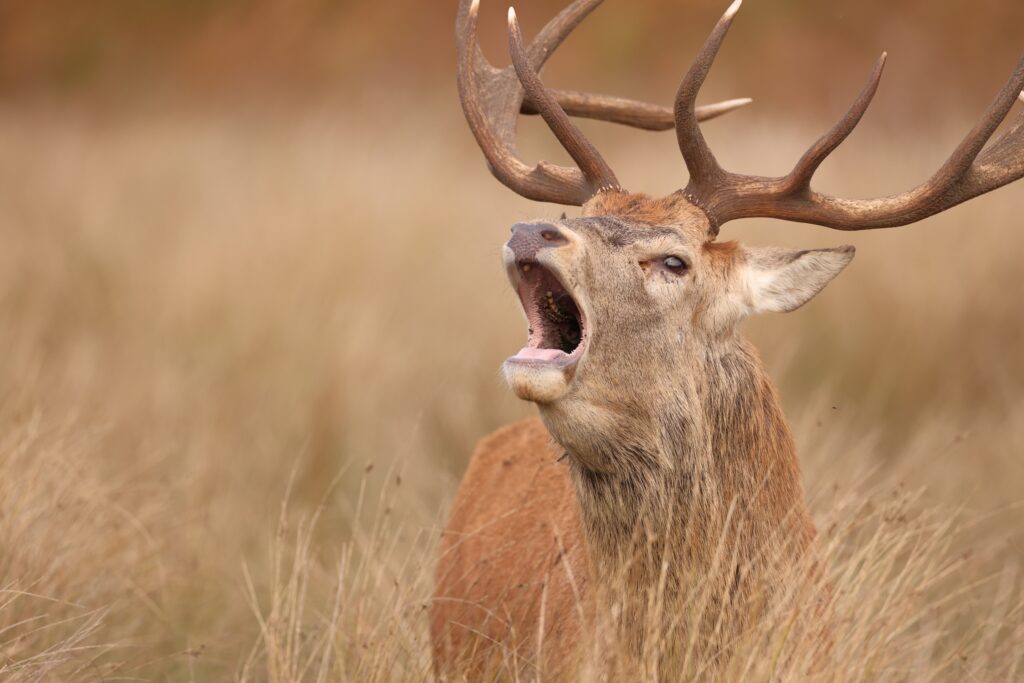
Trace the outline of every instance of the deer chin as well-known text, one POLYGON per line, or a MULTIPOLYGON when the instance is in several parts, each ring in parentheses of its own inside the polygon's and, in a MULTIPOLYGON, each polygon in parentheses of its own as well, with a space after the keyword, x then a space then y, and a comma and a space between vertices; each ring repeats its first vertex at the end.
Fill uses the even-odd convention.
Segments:
POLYGON ((587 321, 582 309, 552 270, 536 262, 517 263, 517 275, 514 283, 528 321, 529 329, 527 345, 503 363, 503 372, 510 387, 520 399, 542 404, 555 402, 566 394, 575 375, 577 364, 586 351, 588 336, 587 321))

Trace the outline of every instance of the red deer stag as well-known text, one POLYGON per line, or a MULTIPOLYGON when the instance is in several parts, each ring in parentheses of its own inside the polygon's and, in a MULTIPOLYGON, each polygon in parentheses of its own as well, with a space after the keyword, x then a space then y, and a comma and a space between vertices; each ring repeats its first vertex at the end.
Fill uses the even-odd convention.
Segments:
MULTIPOLYGON (((719 165, 697 123, 747 101, 697 108, 694 101, 741 3, 737 0, 722 16, 677 90, 674 111, 611 97, 548 90, 537 71, 561 42, 602 0, 577 0, 546 26, 531 45, 524 45, 514 11, 508 12, 512 66, 500 71, 486 63, 477 43, 478 0, 462 0, 457 19, 459 94, 467 121, 496 178, 520 195, 534 200, 582 206, 582 217, 516 224, 503 251, 504 264, 529 321, 528 345, 503 364, 504 377, 519 398, 536 403, 541 416, 503 428, 479 444, 457 494, 442 543, 430 624, 438 675, 471 677, 498 666, 557 678, 579 670, 584 633, 600 640, 586 624, 605 618, 617 643, 638 654, 649 652, 652 631, 677 627, 659 641, 662 661, 673 653, 672 643, 726 642, 795 579, 786 570, 805 561, 803 576, 814 574, 811 548, 815 532, 804 498, 793 438, 770 380, 753 347, 736 332, 740 321, 756 312, 791 312, 812 298, 853 260, 853 247, 791 251, 715 241, 723 224, 739 218, 768 217, 844 230, 896 227, 924 219, 1024 176, 1024 114, 992 145, 985 147, 1024 89, 1024 58, 981 119, 930 180, 904 194, 858 201, 819 193, 810 187, 817 168, 856 127, 876 91, 886 58, 883 53, 863 90, 840 122, 816 142, 783 178, 732 174, 719 165), (687 187, 662 199, 628 192, 569 116, 580 116, 651 129, 674 127, 690 178, 687 187), (516 155, 515 124, 519 113, 539 113, 579 168, 526 164, 516 155)), ((823 590, 814 593, 813 620, 825 624, 823 590)))

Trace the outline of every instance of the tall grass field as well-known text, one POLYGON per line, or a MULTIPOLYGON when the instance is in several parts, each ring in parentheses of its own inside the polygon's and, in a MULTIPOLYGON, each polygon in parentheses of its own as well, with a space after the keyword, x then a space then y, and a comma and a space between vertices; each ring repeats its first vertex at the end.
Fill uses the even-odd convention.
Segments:
MULTIPOLYGON (((268 108, 242 106, 63 108, 28 103, 0 108, 0 681, 247 681, 427 681, 433 678, 426 624, 438 542, 448 506, 475 441, 502 425, 535 412, 506 391, 497 369, 525 340, 525 322, 500 265, 500 247, 516 220, 558 215, 561 209, 517 199, 489 176, 451 98, 413 103, 394 93, 360 107, 268 108)), ((829 681, 1011 681, 1024 679, 1024 183, 1018 183, 912 227, 852 234, 762 220, 727 225, 724 238, 813 248, 853 242, 859 251, 851 267, 807 307, 747 324, 784 398, 836 597, 837 629, 834 653, 806 676, 829 681)), ((948 115, 898 130, 866 124, 820 172, 819 189, 849 196, 879 196, 905 190, 930 175, 973 122, 948 115)), ((746 172, 782 173, 830 122, 758 115, 755 106, 705 126, 725 165, 746 172)), ((586 125, 628 187, 666 194, 686 182, 671 135, 621 131, 586 125)), ((797 659, 777 657, 777 631, 744 640, 721 680, 798 680, 797 659)), ((541 127, 528 123, 525 155, 560 158, 541 127)))

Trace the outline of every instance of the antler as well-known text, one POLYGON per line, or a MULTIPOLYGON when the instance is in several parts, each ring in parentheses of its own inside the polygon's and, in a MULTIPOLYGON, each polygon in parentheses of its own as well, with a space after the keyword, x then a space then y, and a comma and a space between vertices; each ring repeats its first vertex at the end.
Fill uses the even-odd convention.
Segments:
MULTIPOLYGON (((574 158, 584 171, 604 165, 602 172, 611 173, 597 152, 573 125, 561 117, 576 116, 613 122, 651 130, 665 130, 675 125, 669 109, 636 101, 585 93, 545 90, 536 74, 554 51, 580 22, 600 4, 603 0, 577 0, 549 22, 528 47, 520 46, 519 68, 513 65, 500 70, 490 65, 484 57, 477 42, 477 23, 479 0, 461 0, 457 19, 458 89, 466 119, 494 175, 509 188, 528 199, 580 206, 615 176, 588 177, 582 170, 541 162, 532 167, 519 158, 515 144, 516 119, 520 112, 557 119, 561 135, 568 135, 578 153, 584 153, 584 161, 574 158), (533 85, 526 89, 520 79, 529 80, 533 85)), ((707 120, 747 104, 751 100, 731 100, 695 109, 698 120, 707 120)))
POLYGON ((521 84, 545 121, 582 172, 591 191, 589 196, 608 190, 618 190, 622 188, 613 172, 597 150, 571 121, 569 117, 542 83, 537 73, 529 62, 529 57, 523 44, 521 32, 514 9, 509 7, 508 16, 510 52, 514 68, 521 84))
POLYGON ((735 0, 715 27, 679 88, 674 108, 679 145, 691 177, 685 193, 708 213, 715 231, 725 222, 739 218, 766 217, 816 224, 835 229, 854 230, 900 226, 915 222, 1024 177, 1024 113, 1020 114, 1008 132, 986 150, 985 145, 1019 98, 1024 100, 1024 57, 1020 61, 1011 77, 980 120, 930 180, 908 192, 880 199, 851 200, 814 192, 809 185, 817 168, 853 131, 872 100, 882 74, 886 55, 881 55, 866 85, 842 120, 810 148, 787 176, 774 178, 727 173, 718 163, 699 129, 694 102, 742 0, 735 0))

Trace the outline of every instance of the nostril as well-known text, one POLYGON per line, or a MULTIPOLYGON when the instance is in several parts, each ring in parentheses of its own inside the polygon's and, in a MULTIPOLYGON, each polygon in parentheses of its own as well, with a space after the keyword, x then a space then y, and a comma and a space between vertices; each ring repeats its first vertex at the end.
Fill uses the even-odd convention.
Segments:
POLYGON ((517 261, 523 262, 535 260, 537 252, 542 249, 560 247, 570 243, 566 236, 561 232, 557 226, 546 223, 522 223, 512 226, 512 238, 508 241, 507 245, 515 256, 517 261))

